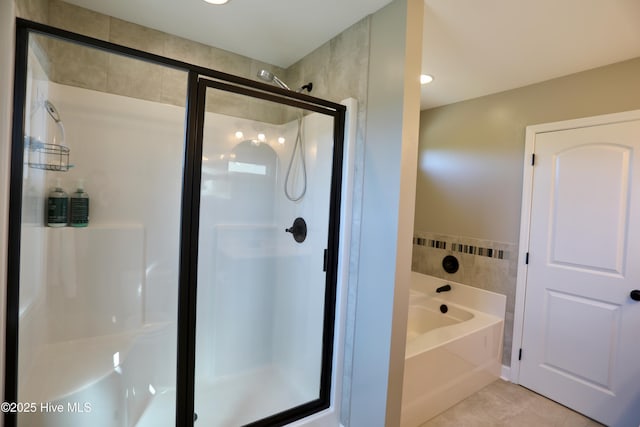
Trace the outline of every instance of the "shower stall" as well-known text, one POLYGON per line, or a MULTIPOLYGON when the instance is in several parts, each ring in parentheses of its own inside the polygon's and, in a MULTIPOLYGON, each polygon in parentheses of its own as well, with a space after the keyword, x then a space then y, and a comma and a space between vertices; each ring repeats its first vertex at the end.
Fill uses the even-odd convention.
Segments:
MULTIPOLYGON (((241 78, 19 19, 17 40, 15 108, 11 179, 5 399, 11 404, 4 416, 5 426, 266 426, 285 425, 331 407, 335 399, 341 285, 341 219, 344 223, 343 187, 346 105, 326 101, 270 84, 241 78), (48 226, 51 191, 55 186, 70 194, 81 184, 90 198, 88 227, 48 226)), ((348 100, 350 118, 356 103, 348 100)))

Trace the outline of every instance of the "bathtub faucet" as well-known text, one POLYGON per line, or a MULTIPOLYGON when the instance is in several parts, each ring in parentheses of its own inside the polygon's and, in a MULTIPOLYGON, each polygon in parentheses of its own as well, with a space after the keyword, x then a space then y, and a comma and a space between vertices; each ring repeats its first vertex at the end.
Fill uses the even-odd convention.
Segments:
POLYGON ((447 292, 447 291, 451 291, 451 286, 448 284, 441 286, 436 289, 436 293, 447 292))

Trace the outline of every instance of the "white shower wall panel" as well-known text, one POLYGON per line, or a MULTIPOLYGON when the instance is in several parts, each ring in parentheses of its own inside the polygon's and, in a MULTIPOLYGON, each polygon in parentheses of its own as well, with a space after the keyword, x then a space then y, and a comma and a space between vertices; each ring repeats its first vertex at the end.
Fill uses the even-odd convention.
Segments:
MULTIPOLYGON (((79 179, 84 180, 84 186, 90 197, 90 228, 104 226, 122 230, 138 227, 143 229, 144 238, 139 256, 143 257, 141 268, 142 283, 139 289, 142 322, 175 321, 177 309, 177 295, 181 189, 184 143, 184 108, 62 85, 51 84, 51 95, 64 121, 66 132, 66 144, 71 148, 70 161, 74 166, 68 173, 60 174, 63 186, 68 193, 74 192, 79 179)), ((100 261, 108 265, 108 257, 100 261)))
MULTIPOLYGON (((279 126, 235 119, 235 127, 247 137, 251 129, 265 133, 267 141, 259 144, 225 140, 226 135, 222 127, 215 128, 216 116, 207 117, 203 158, 203 188, 201 208, 198 301, 198 356, 197 375, 200 381, 212 381, 267 366, 276 368, 291 385, 295 385, 302 401, 317 397, 321 359, 324 291, 323 252, 326 247, 331 174, 333 118, 312 114, 305 118, 305 139, 308 185, 306 196, 296 203, 284 197, 284 181, 297 133, 297 120, 279 126), (285 229, 291 226, 295 217, 304 217, 309 227, 308 239, 298 244, 285 229), (234 161, 262 167, 250 173, 228 173, 228 155, 235 155, 234 161), (278 136, 286 139, 284 144, 277 142, 278 136)), ((301 172, 293 169, 292 179, 301 172)))
POLYGON ((128 226, 120 225, 115 226, 95 225, 89 228, 47 228, 48 256, 47 261, 48 317, 52 320, 47 326, 50 342, 57 342, 91 338, 97 336, 117 334, 141 328, 143 324, 143 312, 142 289, 144 282, 144 245, 145 229, 139 225, 128 226))
MULTIPOLYGON (((288 228, 298 216, 304 218, 307 225, 307 239, 299 244, 288 233, 278 232, 276 243, 292 256, 279 258, 276 278, 277 292, 276 326, 273 331, 274 352, 273 359, 285 376, 308 400, 318 396, 321 365, 325 281, 327 277, 323 271, 324 251, 327 246, 333 148, 333 121, 331 117, 315 113, 305 116, 303 130, 307 175, 306 192, 303 198, 296 202, 289 201, 284 194, 285 177, 294 144, 284 146, 279 153, 281 160, 277 183, 276 200, 276 217, 288 228)), ((294 141, 297 130, 297 122, 287 123, 288 133, 294 141)))
POLYGON ((234 375, 261 367, 270 362, 270 334, 272 327, 274 266, 272 255, 274 229, 273 198, 277 168, 277 157, 271 146, 280 134, 279 126, 206 112, 203 142, 199 235, 196 376, 199 383, 211 383, 224 376, 234 375), (264 143, 252 143, 260 132, 267 138, 264 143), (240 131, 243 137, 235 136, 240 131))
MULTIPOLYGON (((20 332, 20 391, 22 398, 33 396, 41 378, 33 378, 36 365, 44 363, 41 356, 49 350, 101 338, 109 340, 122 334, 137 333, 146 323, 175 321, 177 309, 177 266, 184 111, 178 108, 56 84, 32 76, 26 133, 49 143, 63 143, 59 129, 43 108, 46 98, 58 109, 66 131, 65 145, 71 148, 71 163, 75 165, 69 172, 52 172, 24 166, 20 332), (73 192, 80 177, 91 198, 89 228, 48 228, 45 223, 46 196, 58 179, 68 194, 73 192)), ((175 382, 175 333, 161 345, 166 351, 155 360, 161 368, 152 380, 154 384, 172 386, 175 382)), ((72 382, 83 384, 90 379, 76 376, 83 370, 77 365, 72 382)), ((94 366, 80 354, 74 355, 79 365, 94 366)), ((50 399, 56 398, 54 377, 47 379, 53 389, 50 399)), ((99 356, 110 360, 112 354, 99 356)), ((51 354, 52 360, 63 355, 51 354)))
MULTIPOLYGON (((46 240, 44 223, 46 184, 46 173, 42 170, 24 167, 23 176, 21 247, 21 259, 30 260, 26 263, 21 263, 20 273, 21 281, 19 313, 21 317, 21 323, 19 331, 19 343, 28 350, 19 364, 20 386, 26 381, 29 371, 35 362, 36 349, 48 341, 46 329, 41 326, 46 323, 46 313, 42 308, 45 303, 46 290, 44 285, 45 279, 46 240)), ((44 100, 49 97, 49 82, 43 66, 34 51, 30 49, 28 58, 25 125, 24 134, 44 142, 49 141, 53 124, 44 108, 44 100)))

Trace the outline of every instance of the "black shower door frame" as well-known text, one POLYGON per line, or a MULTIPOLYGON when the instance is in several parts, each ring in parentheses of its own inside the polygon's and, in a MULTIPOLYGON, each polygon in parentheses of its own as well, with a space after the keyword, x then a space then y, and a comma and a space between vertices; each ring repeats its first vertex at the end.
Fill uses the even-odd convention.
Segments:
MULTIPOLYGON (((204 116, 204 89, 208 87, 312 111, 333 117, 333 151, 327 249, 325 257, 326 274, 324 304, 322 362, 319 395, 317 399, 249 424, 253 427, 264 426, 282 426, 328 408, 331 402, 337 278, 344 137, 346 107, 340 104, 273 86, 269 84, 176 60, 19 18, 16 21, 16 39, 10 183, 6 305, 5 382, 5 402, 18 402, 18 350, 20 263, 20 240, 21 234, 23 161, 28 48, 29 34, 39 34, 187 72, 188 80, 186 107, 182 187, 178 304, 176 427, 193 426, 196 347, 196 321, 199 217, 202 156, 202 140, 201 127, 204 116)), ((4 426, 11 427, 17 426, 17 413, 4 413, 4 426)))

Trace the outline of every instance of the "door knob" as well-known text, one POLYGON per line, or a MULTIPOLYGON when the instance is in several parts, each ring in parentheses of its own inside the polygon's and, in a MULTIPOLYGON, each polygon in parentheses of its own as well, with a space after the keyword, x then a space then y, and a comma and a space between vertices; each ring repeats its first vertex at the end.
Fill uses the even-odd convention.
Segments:
POLYGON ((640 290, 639 290, 635 289, 637 290, 632 290, 630 293, 630 298, 635 301, 640 301, 640 290))

